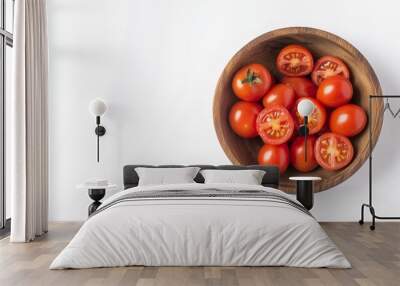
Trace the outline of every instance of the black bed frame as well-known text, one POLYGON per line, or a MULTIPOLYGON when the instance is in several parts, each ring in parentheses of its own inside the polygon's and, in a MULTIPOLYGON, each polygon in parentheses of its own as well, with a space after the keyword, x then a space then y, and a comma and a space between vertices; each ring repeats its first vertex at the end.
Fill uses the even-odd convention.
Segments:
MULTIPOLYGON (((231 165, 221 165, 217 166, 211 165, 190 165, 186 166, 182 165, 161 165, 157 166, 151 165, 126 165, 123 169, 123 177, 124 189, 135 187, 138 185, 139 179, 138 175, 134 169, 138 167, 157 168, 168 168, 191 167, 198 167, 202 169, 202 170, 207 169, 232 170, 246 170, 251 169, 262 170, 266 171, 262 181, 262 185, 267 187, 278 188, 279 186, 279 170, 277 167, 273 166, 249 165, 245 166, 231 165)), ((204 179, 202 175, 198 173, 194 180, 198 183, 204 183, 204 179)))

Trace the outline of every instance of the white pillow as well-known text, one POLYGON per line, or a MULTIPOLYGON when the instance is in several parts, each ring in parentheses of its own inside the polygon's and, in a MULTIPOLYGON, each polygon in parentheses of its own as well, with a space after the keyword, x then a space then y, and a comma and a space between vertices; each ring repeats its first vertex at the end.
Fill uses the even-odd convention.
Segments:
POLYGON ((261 170, 221 170, 207 169, 200 172, 204 178, 206 184, 211 183, 233 183, 240 184, 257 185, 261 185, 264 176, 266 172, 261 170))
POLYGON ((156 168, 137 167, 135 170, 139 177, 138 186, 153 185, 178 184, 191 183, 195 183, 194 180, 200 169, 199 167, 192 167, 170 168, 156 168))

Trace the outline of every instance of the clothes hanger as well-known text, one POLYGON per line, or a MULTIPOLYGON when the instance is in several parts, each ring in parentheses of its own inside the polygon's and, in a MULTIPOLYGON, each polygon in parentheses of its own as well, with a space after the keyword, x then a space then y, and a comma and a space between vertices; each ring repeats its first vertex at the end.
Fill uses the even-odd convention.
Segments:
POLYGON ((385 104, 383 112, 384 114, 388 109, 388 111, 394 119, 395 118, 400 114, 400 108, 395 112, 394 113, 390 105, 389 98, 385 98, 385 104))
MULTIPOLYGON (((372 174, 372 152, 371 141, 372 135, 371 130, 371 126, 367 129, 369 129, 369 134, 370 142, 369 147, 370 151, 369 158, 369 203, 363 203, 361 207, 361 219, 359 220, 359 224, 364 224, 364 208, 369 208, 372 218, 372 223, 370 226, 370 230, 375 230, 375 219, 386 220, 400 220, 400 216, 380 216, 376 214, 375 208, 373 205, 372 195, 373 191, 372 174)), ((370 108, 371 110, 371 100, 379 98, 385 98, 385 103, 384 107, 383 114, 388 110, 394 120, 400 113, 400 107, 395 113, 392 109, 390 105, 389 98, 395 98, 400 99, 400 95, 384 95, 378 96, 374 95, 370 95, 369 100, 370 108)), ((372 120, 372 114, 371 112, 369 120, 372 120)), ((372 121, 369 121, 369 125, 370 123, 372 121)))

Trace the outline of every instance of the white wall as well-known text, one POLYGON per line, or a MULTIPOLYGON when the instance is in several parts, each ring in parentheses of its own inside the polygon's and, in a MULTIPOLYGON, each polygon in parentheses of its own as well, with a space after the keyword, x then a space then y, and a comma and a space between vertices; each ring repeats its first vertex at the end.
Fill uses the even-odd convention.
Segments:
MULTIPOLYGON (((75 185, 90 177, 104 177, 122 186, 122 165, 132 163, 162 164, 169 163, 183 164, 198 163, 222 164, 229 163, 219 144, 214 131, 212 119, 212 104, 214 88, 221 71, 234 53, 253 38, 272 29, 289 26, 312 26, 335 33, 353 43, 369 60, 376 72, 386 93, 400 93, 398 66, 400 62, 400 38, 397 28, 400 24, 397 1, 376 2, 372 1, 340 1, 324 6, 322 1, 264 1, 195 1, 175 0, 171 1, 151 0, 48 0, 50 63, 50 220, 84 220, 90 200, 85 191, 75 190, 75 185), (96 97, 103 97, 110 107, 103 120, 108 133, 101 140, 101 164, 95 162, 94 120, 87 110, 89 101, 96 97)), ((380 215, 399 214, 400 192, 396 183, 400 169, 400 153, 394 149, 398 142, 392 137, 400 137, 396 121, 387 120, 377 151, 375 201, 380 215)), ((340 186, 316 195, 314 213, 319 220, 358 220, 360 204, 367 199, 367 169, 365 165, 358 173, 340 186)))

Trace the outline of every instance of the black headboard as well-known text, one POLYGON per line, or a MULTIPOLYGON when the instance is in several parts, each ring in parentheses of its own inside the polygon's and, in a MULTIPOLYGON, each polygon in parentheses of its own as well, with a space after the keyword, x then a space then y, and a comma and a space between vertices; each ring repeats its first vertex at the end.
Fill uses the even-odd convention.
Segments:
MULTIPOLYGON (((263 178, 262 185, 268 187, 279 188, 279 170, 277 167, 273 166, 249 165, 245 166, 233 165, 221 165, 217 166, 209 165, 187 165, 190 166, 194 166, 199 167, 202 169, 210 169, 233 170, 239 170, 254 169, 267 171, 263 178)), ((140 167, 157 168, 170 168, 187 167, 183 165, 161 165, 157 166, 151 165, 126 165, 123 169, 123 175, 124 189, 135 187, 138 185, 139 178, 134 168, 140 167)), ((204 179, 199 172, 195 179, 196 183, 204 183, 204 179)))

